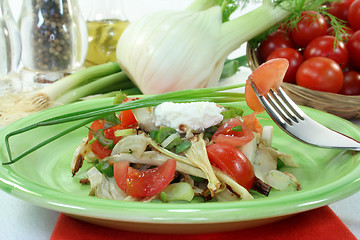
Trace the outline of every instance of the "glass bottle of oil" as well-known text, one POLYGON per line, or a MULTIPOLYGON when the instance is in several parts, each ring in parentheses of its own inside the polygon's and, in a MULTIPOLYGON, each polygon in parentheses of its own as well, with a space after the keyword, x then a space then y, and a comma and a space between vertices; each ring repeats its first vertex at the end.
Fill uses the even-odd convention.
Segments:
POLYGON ((84 65, 87 67, 104 63, 116 61, 116 49, 117 43, 122 33, 128 25, 129 23, 123 12, 123 2, 120 0, 93 0, 92 5, 92 9, 86 21, 88 33, 88 51, 84 65))

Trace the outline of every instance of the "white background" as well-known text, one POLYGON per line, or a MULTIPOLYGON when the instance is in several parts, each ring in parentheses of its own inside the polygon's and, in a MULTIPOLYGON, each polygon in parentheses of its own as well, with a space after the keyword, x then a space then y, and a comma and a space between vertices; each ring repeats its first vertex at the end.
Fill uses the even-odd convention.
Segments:
MULTIPOLYGON (((50 237, 58 217, 59 213, 35 206, 24 201, 16 198, 0 190, 0 239, 15 240, 15 239, 28 240, 46 240, 50 237)), ((124 10, 129 20, 133 20, 145 13, 151 11, 163 9, 181 9, 187 6, 192 1, 188 0, 139 0, 128 0, 124 2, 124 10)), ((356 194, 330 206, 356 236, 360 239, 360 204, 360 193, 356 194)), ((8 0, 16 20, 20 12, 21 0, 8 0)), ((79 0, 83 12, 86 17, 89 11, 89 0, 79 0)), ((360 120, 355 121, 360 126, 360 120)), ((249 6, 248 10, 254 7, 249 6)), ((243 54, 243 45, 241 51, 243 54)))

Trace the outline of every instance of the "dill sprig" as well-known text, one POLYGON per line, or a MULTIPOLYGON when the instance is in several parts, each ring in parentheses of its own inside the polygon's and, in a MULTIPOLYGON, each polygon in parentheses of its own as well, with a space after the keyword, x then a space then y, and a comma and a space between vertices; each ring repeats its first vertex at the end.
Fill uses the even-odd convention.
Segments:
POLYGON ((215 0, 215 1, 222 9, 222 21, 225 22, 226 22, 230 20, 230 16, 238 9, 240 8, 244 8, 250 1, 251 0, 215 0))

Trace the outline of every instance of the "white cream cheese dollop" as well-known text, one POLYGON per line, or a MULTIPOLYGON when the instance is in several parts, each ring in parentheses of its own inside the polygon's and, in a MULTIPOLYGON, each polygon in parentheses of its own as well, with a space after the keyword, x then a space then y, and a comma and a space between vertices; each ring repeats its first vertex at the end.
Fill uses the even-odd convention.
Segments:
POLYGON ((179 132, 182 132, 184 128, 189 128, 197 132, 218 124, 223 120, 223 116, 221 113, 223 110, 223 108, 216 105, 216 103, 210 102, 203 102, 181 103, 166 102, 157 106, 154 111, 154 122, 156 126, 167 126, 175 129, 179 132))

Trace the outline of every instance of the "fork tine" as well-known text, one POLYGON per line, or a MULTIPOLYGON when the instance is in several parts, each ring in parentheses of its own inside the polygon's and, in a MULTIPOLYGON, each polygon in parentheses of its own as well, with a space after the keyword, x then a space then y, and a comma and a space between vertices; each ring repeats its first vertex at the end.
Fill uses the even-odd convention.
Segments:
POLYGON ((271 91, 267 94, 269 99, 269 100, 273 101, 274 109, 275 107, 278 111, 289 124, 292 125, 294 121, 297 122, 298 122, 297 115, 293 113, 293 110, 289 107, 287 105, 283 98, 276 92, 272 89, 269 90, 271 91))
POLYGON ((280 113, 279 115, 278 109, 275 109, 273 105, 274 104, 271 104, 265 96, 259 96, 259 99, 264 108, 268 113, 271 118, 277 123, 281 126, 285 126, 287 123, 283 116, 280 113))
POLYGON ((304 119, 306 115, 290 98, 280 86, 279 88, 279 94, 282 98, 286 104, 287 106, 291 108, 293 113, 297 115, 301 120, 305 120, 304 119))
POLYGON ((286 120, 284 119, 282 115, 279 114, 278 110, 274 108, 274 105, 270 103, 266 97, 264 96, 259 95, 259 91, 257 87, 252 82, 251 84, 252 88, 253 88, 256 95, 260 101, 260 102, 269 115, 276 123, 280 124, 280 126, 283 126, 287 124, 286 120))
POLYGON ((259 90, 252 82, 251 85, 257 97, 260 101, 266 111, 273 120, 280 128, 293 137, 305 143, 320 147, 331 148, 349 149, 350 150, 360 151, 360 142, 350 137, 330 129, 313 120, 304 113, 287 95, 280 86, 278 91, 271 89, 265 96, 259 95, 259 90))

